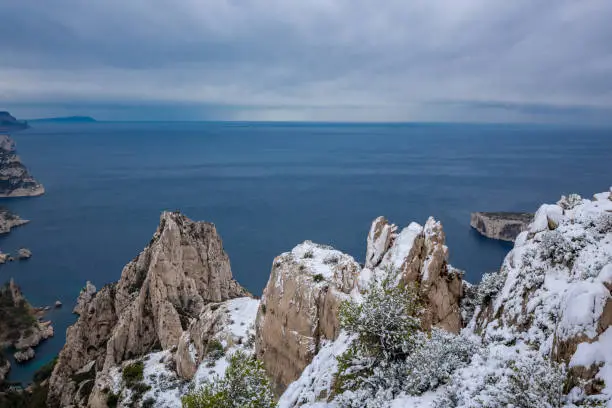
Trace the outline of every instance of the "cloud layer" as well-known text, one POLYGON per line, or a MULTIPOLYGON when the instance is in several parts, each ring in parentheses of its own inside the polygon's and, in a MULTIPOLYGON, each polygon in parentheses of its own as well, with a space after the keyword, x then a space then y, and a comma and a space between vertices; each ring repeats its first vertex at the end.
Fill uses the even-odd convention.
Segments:
POLYGON ((14 111, 22 117, 84 112, 108 119, 172 119, 442 121, 573 121, 612 122, 612 2, 608 0, 412 0, 318 0, 302 1, 272 0, 91 0, 8 0, 0 3, 0 106, 14 111))

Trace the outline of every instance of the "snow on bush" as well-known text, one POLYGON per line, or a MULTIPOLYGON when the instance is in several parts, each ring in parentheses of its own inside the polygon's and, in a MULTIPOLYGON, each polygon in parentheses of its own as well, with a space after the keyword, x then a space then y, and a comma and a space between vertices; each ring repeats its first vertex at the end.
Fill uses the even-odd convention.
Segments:
POLYGON ((403 370, 406 375, 404 382, 403 390, 411 395, 418 395, 448 382, 455 370, 468 364, 472 358, 479 350, 476 342, 468 337, 454 335, 443 330, 434 328, 429 336, 423 333, 420 337, 419 347, 405 360, 403 370))
POLYGON ((559 201, 557 202, 557 206, 558 205, 565 210, 570 210, 581 204, 582 204, 583 201, 581 196, 577 194, 569 194, 567 197, 563 195, 559 201))
POLYGON ((566 377, 564 367, 545 358, 535 351, 524 348, 519 349, 497 345, 489 347, 485 353, 475 356, 470 365, 453 377, 445 392, 436 403, 436 407, 443 408, 485 408, 502 407, 525 408, 555 408, 564 406, 563 386, 566 377))
POLYGON ((276 405, 269 380, 261 362, 241 351, 237 351, 232 355, 224 377, 220 378, 216 377, 204 382, 200 388, 188 394, 181 399, 184 408, 272 408, 276 405))
POLYGON ((506 274, 499 272, 493 272, 491 273, 486 273, 484 274, 480 283, 477 288, 476 301, 476 305, 483 305, 496 296, 503 286, 506 278, 506 274))
POLYGON ((467 365, 477 349, 475 343, 468 338, 451 334, 439 329, 433 329, 431 333, 422 332, 419 317, 421 309, 416 289, 409 286, 395 284, 395 273, 389 273, 387 278, 372 285, 361 302, 349 301, 341 305, 340 314, 341 327, 356 338, 346 352, 338 357, 338 371, 335 387, 337 395, 334 401, 338 406, 346 408, 366 407, 370 408, 388 406, 388 402, 402 394, 418 395, 449 381, 454 371, 458 368, 467 365))

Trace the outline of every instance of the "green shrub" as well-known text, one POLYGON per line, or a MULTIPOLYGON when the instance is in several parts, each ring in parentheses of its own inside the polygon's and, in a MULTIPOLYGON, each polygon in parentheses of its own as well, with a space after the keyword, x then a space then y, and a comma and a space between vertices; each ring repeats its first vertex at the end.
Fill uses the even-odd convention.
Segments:
POLYGON ((324 257, 323 263, 327 265, 337 265, 340 260, 340 259, 337 255, 333 254, 335 255, 331 255, 325 258, 324 257))
POLYGON ((419 317, 422 309, 420 305, 417 288, 395 283, 397 274, 387 270, 388 277, 381 281, 374 281, 361 303, 353 300, 343 302, 340 307, 339 315, 341 327, 349 333, 356 335, 356 339, 344 354, 338 357, 338 371, 333 392, 338 394, 344 391, 362 388, 374 371, 381 367, 389 367, 393 362, 405 360, 420 342, 421 329, 419 317))
POLYGON ((143 380, 144 378, 143 372, 144 368, 143 362, 139 361, 128 365, 123 368, 122 378, 126 385, 131 388, 135 384, 143 380))
POLYGON ((238 351, 232 355, 224 377, 217 377, 210 381, 205 382, 199 389, 189 393, 181 399, 183 408, 272 408, 276 407, 271 387, 262 363, 243 352, 238 351))
POLYGON ((114 392, 109 392, 109 393, 106 400, 108 408, 116 408, 118 405, 119 399, 119 395, 112 393, 114 392))
POLYGON ((303 258, 306 259, 310 259, 314 257, 314 254, 312 250, 308 250, 303 254, 303 258))
POLYGON ((141 405, 141 408, 153 408, 155 404, 156 400, 152 397, 149 397, 143 401, 141 405))
POLYGON ((148 385, 143 382, 137 382, 131 386, 132 394, 132 402, 140 400, 145 393, 151 389, 151 386, 148 385))
POLYGON ((324 276, 321 274, 315 274, 313 277, 313 281, 317 283, 320 282, 324 281, 324 276))
POLYGON ((206 354, 209 359, 215 361, 223 357, 225 353, 224 348, 222 344, 219 340, 215 339, 210 339, 207 344, 206 350, 206 354))

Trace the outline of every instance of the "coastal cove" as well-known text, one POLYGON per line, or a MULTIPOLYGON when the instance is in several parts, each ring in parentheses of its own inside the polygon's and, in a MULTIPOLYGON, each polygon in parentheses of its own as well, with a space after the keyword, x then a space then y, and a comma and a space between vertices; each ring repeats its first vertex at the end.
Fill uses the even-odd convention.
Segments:
POLYGON ((274 257, 306 239, 334 246, 363 262, 364 238, 374 217, 383 215, 402 227, 413 221, 423 223, 432 214, 444 224, 452 264, 466 271, 465 279, 476 282, 484 272, 497 269, 512 244, 485 239, 469 227, 471 211, 535 211, 540 203, 556 201, 560 195, 575 192, 585 195, 608 188, 612 140, 609 130, 531 126, 469 125, 360 125, 228 123, 102 123, 40 124, 15 136, 18 152, 33 175, 46 187, 42 198, 2 199, 1 204, 31 222, 0 238, 0 249, 14 253, 19 247, 30 247, 34 256, 27 261, 0 266, 2 282, 13 276, 30 302, 37 306, 51 305, 59 299, 66 307, 49 312, 57 334, 37 348, 37 358, 29 364, 13 366, 8 380, 27 382, 35 370, 56 355, 64 343, 65 328, 75 320, 71 310, 81 287, 90 279, 97 287, 118 279, 124 265, 139 254, 155 230, 161 211, 179 209, 193 219, 214 222, 229 254, 234 278, 257 296, 266 284, 274 257))

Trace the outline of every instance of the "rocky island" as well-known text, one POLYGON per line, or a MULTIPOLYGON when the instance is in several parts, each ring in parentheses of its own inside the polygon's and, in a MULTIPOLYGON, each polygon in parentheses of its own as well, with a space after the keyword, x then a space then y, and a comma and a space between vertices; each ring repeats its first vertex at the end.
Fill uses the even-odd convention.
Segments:
POLYGON ((507 241, 514 241, 519 234, 526 229, 533 219, 533 214, 527 213, 505 212, 476 212, 471 214, 470 224, 472 228, 476 229, 479 233, 489 238, 507 241))
POLYGON ((498 272, 486 274, 478 285, 463 281, 463 272, 450 265, 442 224, 431 217, 422 225, 413 222, 401 229, 381 217, 374 219, 367 237, 365 266, 332 247, 307 241, 276 257, 261 300, 255 299, 232 278, 229 260, 215 227, 207 222, 193 222, 180 213, 163 213, 157 230, 145 250, 124 268, 119 281, 97 290, 90 283, 81 291, 75 311, 80 317, 68 330, 66 343, 48 382, 48 407, 162 407, 243 406, 240 401, 257 401, 264 408, 414 407, 418 408, 519 407, 557 407, 612 406, 612 204, 612 194, 608 191, 587 199, 576 197, 540 207, 526 231, 521 232, 498 272), (210 405, 198 405, 198 401, 218 401, 210 405), (223 400, 230 390, 233 399, 223 400))

